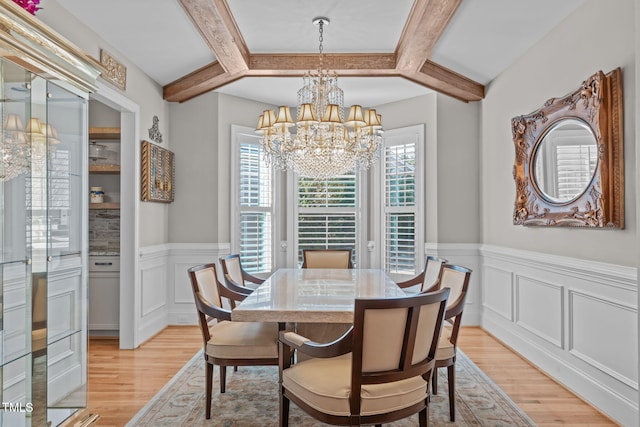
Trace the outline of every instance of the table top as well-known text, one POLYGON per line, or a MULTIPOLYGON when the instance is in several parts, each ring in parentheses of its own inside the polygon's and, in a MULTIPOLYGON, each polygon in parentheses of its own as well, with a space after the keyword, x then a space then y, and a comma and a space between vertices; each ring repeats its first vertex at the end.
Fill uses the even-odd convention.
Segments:
POLYGON ((257 288, 233 310, 231 316, 234 321, 334 323, 353 323, 354 298, 399 297, 407 295, 382 270, 370 269, 279 269, 257 288))

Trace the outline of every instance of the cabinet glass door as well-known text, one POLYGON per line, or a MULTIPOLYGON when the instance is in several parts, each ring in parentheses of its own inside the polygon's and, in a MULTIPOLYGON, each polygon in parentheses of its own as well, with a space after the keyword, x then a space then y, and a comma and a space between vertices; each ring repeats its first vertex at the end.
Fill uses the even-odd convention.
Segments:
POLYGON ((49 409, 49 419, 54 425, 68 415, 69 409, 86 407, 87 299, 85 258, 86 244, 87 193, 83 188, 86 183, 86 172, 87 110, 86 100, 51 82, 46 82, 46 124, 42 125, 41 131, 46 140, 48 160, 47 167, 48 196, 47 201, 47 258, 48 262, 47 283, 47 323, 48 327, 47 342, 47 397, 49 409))
POLYGON ((86 148, 87 132, 85 99, 8 61, 0 59, 0 113, 3 118, 0 150, 0 277, 2 288, 0 295, 0 395, 4 410, 0 410, 0 426, 56 426, 75 413, 77 409, 86 407, 87 310, 86 277, 87 207, 86 148))
MULTIPOLYGON (((31 425, 33 404, 32 373, 32 284, 33 272, 31 203, 32 199, 30 142, 25 128, 31 116, 31 74, 18 66, 2 60, 0 64, 0 109, 3 123, 1 139, 2 160, 0 166, 0 219, 1 223, 0 254, 2 289, 1 295, 0 368, 2 383, 1 394, 2 402, 9 405, 9 410, 0 411, 1 425, 31 425)), ((44 420, 44 410, 40 409, 41 420, 44 420)))

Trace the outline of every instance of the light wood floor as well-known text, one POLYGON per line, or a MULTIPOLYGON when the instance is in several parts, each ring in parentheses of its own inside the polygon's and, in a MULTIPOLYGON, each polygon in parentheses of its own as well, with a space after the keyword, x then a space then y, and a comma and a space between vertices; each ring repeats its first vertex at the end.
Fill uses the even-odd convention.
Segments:
MULTIPOLYGON (((136 350, 119 350, 117 339, 89 339, 89 397, 88 412, 100 414, 100 418, 96 425, 106 427, 123 427, 202 346, 201 335, 197 326, 173 326, 166 329, 136 350)), ((462 329, 459 341, 460 348, 490 377, 541 427, 561 425, 570 426, 615 426, 616 424, 542 373, 480 328, 468 327, 462 329)))

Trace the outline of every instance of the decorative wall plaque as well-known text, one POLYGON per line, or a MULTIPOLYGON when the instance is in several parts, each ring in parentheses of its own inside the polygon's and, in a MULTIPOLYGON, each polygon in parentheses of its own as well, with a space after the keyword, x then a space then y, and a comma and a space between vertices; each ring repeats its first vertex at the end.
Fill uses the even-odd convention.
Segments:
POLYGON ((116 60, 113 56, 103 49, 100 49, 100 63, 107 71, 101 75, 104 79, 113 84, 122 90, 126 90, 126 67, 121 63, 116 60))
POLYGON ((174 153, 158 146, 148 141, 142 141, 141 150, 141 201, 147 201, 162 202, 169 203, 174 201, 174 184, 175 162, 174 153))
POLYGON ((159 120, 158 116, 153 115, 153 123, 152 127, 148 129, 149 134, 149 138, 153 141, 157 143, 162 143, 162 135, 160 131, 159 130, 159 120))
POLYGON ((605 75, 601 70, 590 77, 575 91, 561 98, 551 98, 539 109, 529 114, 512 118, 511 122, 516 155, 513 173, 516 186, 516 199, 512 223, 522 225, 586 227, 593 228, 624 228, 624 171, 622 81, 621 70, 618 68, 605 75))

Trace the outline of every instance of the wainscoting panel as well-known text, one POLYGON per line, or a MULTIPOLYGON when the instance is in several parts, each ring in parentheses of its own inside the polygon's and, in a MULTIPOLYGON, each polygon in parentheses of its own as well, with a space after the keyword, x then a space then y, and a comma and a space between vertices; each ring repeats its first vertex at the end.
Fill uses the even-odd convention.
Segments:
POLYGON ((485 265, 483 269, 483 281, 482 279, 484 300, 483 302, 484 308, 492 311, 503 318, 508 321, 512 321, 514 317, 513 314, 513 275, 511 271, 489 265, 485 265))
POLYGON ((627 426, 638 426, 640 418, 638 408, 638 272, 636 268, 487 245, 480 248, 483 267, 483 300, 482 327, 555 379, 621 424, 627 426), (514 283, 513 306, 508 306, 511 276, 514 283))
POLYGON ((187 271, 189 268, 199 264, 204 264, 214 262, 218 263, 218 275, 222 272, 217 259, 230 253, 230 244, 222 243, 224 244, 171 244, 169 254, 167 261, 169 276, 173 278, 173 282, 169 294, 168 302, 169 318, 170 324, 197 324, 197 316, 190 282, 187 271))
POLYGON ((637 358, 638 336, 637 309, 625 303, 606 299, 599 296, 571 290, 569 294, 569 305, 571 314, 570 325, 570 338, 569 349, 570 353, 589 364, 638 390, 638 362, 637 358), (628 331, 628 339, 619 340, 618 328, 628 331))
POLYGON ((515 281, 516 285, 515 310, 516 323, 520 326, 557 347, 562 348, 563 344, 564 317, 563 312, 563 287, 558 285, 540 281, 526 276, 516 275, 515 281))
POLYGON ((140 277, 140 306, 135 310, 139 317, 138 326, 138 336, 140 344, 162 330, 169 324, 168 320, 167 299, 168 285, 167 262, 169 251, 168 245, 157 245, 155 246, 145 247, 140 249, 139 273, 140 277))

